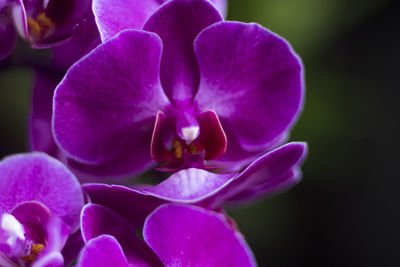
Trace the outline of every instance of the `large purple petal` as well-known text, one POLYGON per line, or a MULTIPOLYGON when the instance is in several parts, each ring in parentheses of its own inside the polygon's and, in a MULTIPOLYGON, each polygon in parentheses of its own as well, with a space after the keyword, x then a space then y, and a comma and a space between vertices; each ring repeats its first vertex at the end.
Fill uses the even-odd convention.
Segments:
POLYGON ((254 151, 268 146, 292 126, 302 106, 304 88, 302 66, 300 60, 286 41, 258 25, 235 22, 222 22, 211 26, 199 34, 195 42, 195 49, 199 64, 201 78, 199 90, 195 98, 201 110, 214 109, 220 118, 224 128, 230 128, 236 136, 241 146, 248 150, 254 151))
POLYGON ((78 228, 80 211, 83 205, 83 194, 79 183, 75 177, 63 164, 47 155, 42 153, 32 153, 28 154, 23 154, 7 157, 0 164, 0 204, 0 213, 9 212, 20 203, 28 201, 37 201, 44 205, 57 215, 74 231, 78 228))
POLYGON ((168 100, 162 90, 159 80, 159 68, 161 52, 161 41, 155 34, 144 32, 129 30, 123 32, 98 47, 72 67, 56 90, 54 98, 54 107, 53 128, 56 140, 63 149, 73 158, 86 163, 97 164, 110 161, 123 155, 133 163, 132 172, 151 162, 150 151, 151 135, 156 114, 164 106, 168 104, 168 100), (141 153, 145 148, 149 149, 147 154, 141 153))
POLYGON ((200 0, 175 0, 164 4, 154 15, 149 18, 144 27, 145 30, 157 33, 161 38, 163 42, 163 51, 160 74, 163 87, 171 102, 178 103, 191 101, 199 85, 199 69, 193 47, 193 42, 198 33, 208 26, 223 19, 211 2, 200 0))
POLYGON ((107 267, 112 266, 125 267, 129 267, 129 265, 121 247, 118 242, 114 237, 107 235, 102 235, 98 237, 89 241, 83 249, 79 260, 77 264, 78 267, 107 267))
POLYGON ((8 10, 7 6, 3 7, 0 7, 0 60, 1 60, 8 56, 11 52, 14 46, 16 39, 16 32, 8 10))
POLYGON ((113 236, 117 239, 122 248, 129 263, 135 263, 135 266, 162 266, 157 257, 147 245, 136 236, 135 228, 131 225, 123 218, 115 212, 107 208, 94 204, 88 204, 82 209, 81 224, 82 236, 86 242, 101 235, 105 234, 113 236))
POLYGON ((121 31, 127 29, 142 29, 142 28, 146 21, 157 9, 160 5, 160 0, 132 0, 128 1, 124 0, 93 0, 93 10, 99 30, 101 35, 101 39, 104 41, 114 36, 121 31))
POLYGON ((250 249, 241 234, 234 231, 221 215, 214 212, 205 210, 199 207, 169 204, 164 205, 153 212, 146 220, 143 231, 144 239, 160 258, 166 266, 256 266, 255 259, 250 249))
MULTIPOLYGON (((35 85, 33 91, 32 106, 29 124, 30 136, 30 149, 33 151, 41 151, 59 159, 71 169, 81 182, 97 181, 101 178, 109 177, 124 179, 126 174, 132 172, 132 168, 140 171, 143 167, 150 167, 153 163, 151 162, 144 166, 141 160, 132 161, 132 159, 121 155, 108 162, 94 165, 83 164, 68 158, 58 147, 54 140, 51 129, 52 101, 54 90, 59 81, 56 73, 47 73, 37 70, 35 74, 35 85)), ((133 144, 130 149, 134 150, 138 153, 147 154, 150 148, 143 146, 137 147, 133 144)))

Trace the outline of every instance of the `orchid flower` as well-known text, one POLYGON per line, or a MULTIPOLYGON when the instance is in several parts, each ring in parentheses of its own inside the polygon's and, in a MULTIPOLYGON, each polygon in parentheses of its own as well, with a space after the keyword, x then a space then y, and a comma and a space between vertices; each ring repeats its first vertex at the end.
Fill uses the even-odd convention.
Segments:
POLYGON ((30 266, 34 267, 45 266, 64 266, 64 259, 61 252, 70 234, 76 232, 79 227, 79 217, 80 211, 83 206, 83 194, 79 183, 74 175, 60 162, 42 153, 32 153, 12 156, 6 158, 0 162, 0 266, 10 267, 21 266, 30 266))
POLYGON ((73 0, 1 0, 0 5, 0 38, 1 42, 0 49, 0 60, 6 57, 11 51, 14 45, 17 33, 35 48, 46 48, 60 45, 71 39, 79 30, 80 26, 83 26, 85 15, 90 8, 91 0, 85 0, 81 1, 73 0))
POLYGON ((199 0, 177 0, 165 3, 147 20, 142 31, 126 30, 100 45, 87 56, 72 66, 56 90, 54 98, 53 131, 57 142, 69 158, 87 165, 102 165, 99 175, 125 175, 147 170, 157 162, 161 163, 160 170, 173 171, 191 167, 209 169, 217 167, 237 171, 261 154, 277 146, 287 135, 301 109, 303 98, 303 83, 302 64, 287 42, 259 25, 234 22, 222 22, 223 18, 211 2, 199 0))

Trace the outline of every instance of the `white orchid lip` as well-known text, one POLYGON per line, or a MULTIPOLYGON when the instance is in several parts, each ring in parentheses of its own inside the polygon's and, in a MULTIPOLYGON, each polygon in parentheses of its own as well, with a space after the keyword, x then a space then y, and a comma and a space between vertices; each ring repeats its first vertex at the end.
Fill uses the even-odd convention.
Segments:
POLYGON ((17 238, 23 240, 25 240, 25 231, 23 226, 13 215, 6 213, 1 216, 1 222, 0 227, 4 230, 10 234, 10 236, 7 240, 7 243, 11 246, 15 244, 17 238))
POLYGON ((191 143, 199 136, 200 130, 199 126, 191 126, 189 127, 183 127, 181 130, 182 136, 186 143, 186 144, 190 144, 191 143))

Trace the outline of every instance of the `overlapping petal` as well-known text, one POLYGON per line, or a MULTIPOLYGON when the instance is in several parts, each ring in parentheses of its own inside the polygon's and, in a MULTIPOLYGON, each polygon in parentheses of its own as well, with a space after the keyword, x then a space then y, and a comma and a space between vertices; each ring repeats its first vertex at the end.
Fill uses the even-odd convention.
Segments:
POLYGON ((222 126, 232 130, 242 147, 250 151, 263 149, 290 128, 300 111, 303 99, 303 80, 302 66, 300 61, 286 41, 258 25, 235 22, 220 22, 209 27, 199 34, 194 44, 200 70, 200 86, 195 99, 201 109, 214 109, 221 120, 222 126))
POLYGON ((136 146, 141 153, 142 145, 149 149, 152 130, 157 111, 168 104, 168 100, 162 90, 159 80, 159 68, 161 52, 161 42, 155 34, 137 31, 124 31, 114 38, 101 45, 72 67, 56 90, 54 98, 54 107, 53 128, 56 140, 60 145, 71 157, 87 163, 97 164, 106 162, 123 155, 132 161, 139 160, 146 163, 151 161, 150 154, 137 153, 131 148, 136 146))
POLYGON ((96 204, 87 204, 82 211, 81 222, 82 236, 86 242, 104 234, 110 235, 116 238, 123 250, 128 262, 132 264, 133 262, 137 266, 161 266, 161 265, 156 256, 146 244, 136 236, 136 229, 131 226, 128 222, 114 211, 96 204))
POLYGON ((70 230, 62 221, 59 217, 54 214, 45 206, 38 202, 24 202, 16 207, 12 212, 12 214, 20 223, 24 225, 24 228, 28 236, 37 242, 45 245, 45 249, 40 254, 32 266, 64 266, 64 260, 60 252, 64 245, 70 232, 70 230))
MULTIPOLYGON (((156 12, 158 8, 169 0, 149 0, 145 1, 139 0, 132 0, 128 1, 120 0, 93 0, 93 11, 95 15, 97 24, 103 41, 105 41, 119 33, 121 31, 127 29, 142 29, 145 23, 152 14, 156 12)), ((227 0, 210 0, 225 17, 227 8, 227 0)))
POLYGON ((103 41, 107 40, 117 34, 121 31, 127 29, 141 29, 151 14, 153 14, 164 0, 149 0, 145 1, 141 0, 133 0, 129 1, 123 0, 93 0, 93 10, 100 33, 103 41))
POLYGON ((247 200, 262 196, 266 196, 291 187, 299 181, 300 175, 298 168, 305 156, 307 147, 305 143, 291 143, 270 152, 257 160, 239 174, 217 174, 198 169, 190 169, 182 170, 174 174, 160 184, 139 189, 130 188, 116 185, 94 184, 87 184, 83 186, 85 192, 87 192, 92 202, 112 209, 125 218, 135 227, 141 227, 145 217, 156 208, 164 203, 177 202, 198 205, 210 209, 214 209, 225 203, 247 200))
POLYGON ((205 210, 197 207, 169 204, 162 206, 153 212, 146 220, 143 231, 144 239, 160 258, 166 266, 256 266, 255 258, 243 237, 228 224, 221 215, 214 212, 205 210))
POLYGON ((212 24, 223 20, 223 18, 210 2, 202 0, 175 0, 167 3, 159 8, 155 14, 149 18, 144 27, 144 30, 154 32, 159 35, 163 43, 163 50, 160 73, 161 81, 164 90, 172 103, 178 105, 182 102, 186 104, 191 101, 198 88, 200 75, 199 74, 199 68, 193 48, 193 42, 196 37, 203 29, 212 24))
POLYGON ((8 213, 21 203, 28 201, 36 201, 41 203, 58 216, 74 231, 78 228, 80 211, 83 205, 83 195, 80 185, 73 174, 62 164, 58 161, 42 153, 33 153, 29 154, 23 154, 7 157, 0 164, 0 204, 0 213, 8 213))
POLYGON ((109 235, 102 235, 89 241, 82 251, 80 258, 76 266, 83 267, 107 267, 111 266, 128 267, 130 266, 127 261, 124 254, 122 249, 117 240, 113 237, 109 235))

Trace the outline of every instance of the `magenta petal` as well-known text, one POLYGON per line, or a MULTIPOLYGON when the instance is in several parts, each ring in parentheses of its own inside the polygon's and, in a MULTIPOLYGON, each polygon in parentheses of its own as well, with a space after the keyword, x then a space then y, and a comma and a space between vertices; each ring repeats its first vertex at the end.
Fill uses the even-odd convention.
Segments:
POLYGON ((128 29, 141 29, 146 21, 157 9, 160 5, 160 1, 156 0, 132 0, 128 1, 124 0, 93 0, 93 10, 100 33, 103 41, 107 40, 123 30, 128 29))
POLYGON ((118 242, 114 237, 107 235, 102 235, 98 237, 89 241, 83 249, 79 260, 77 264, 78 267, 108 267, 112 266, 125 267, 129 267, 129 265, 121 247, 118 242))
POLYGON ((225 0, 211 0, 211 1, 217 8, 224 17, 226 17, 227 13, 227 2, 229 1, 225 0))
POLYGON ((80 228, 79 230, 69 236, 62 250, 62 254, 64 259, 65 265, 68 265, 67 266, 75 260, 79 254, 84 245, 84 242, 82 238, 80 228))
POLYGON ((301 179, 301 172, 296 168, 294 168, 280 176, 274 177, 263 182, 261 181, 253 186, 236 194, 232 197, 226 201, 226 203, 233 204, 246 201, 253 200, 259 197, 269 197, 276 194, 286 190, 292 187, 298 183, 301 179))
POLYGON ((160 205, 166 203, 167 201, 140 191, 126 187, 117 185, 95 184, 86 184, 82 187, 88 195, 91 201, 92 202, 108 208, 116 212, 127 220, 134 228, 138 228, 142 227, 145 219, 152 211, 160 205))
POLYGON ((0 213, 8 213, 19 204, 28 201, 36 201, 41 203, 51 210, 54 214, 58 215, 74 232, 78 228, 80 211, 83 205, 83 196, 80 185, 74 175, 62 164, 58 161, 42 153, 32 153, 28 154, 23 154, 7 157, 0 164, 0 204, 0 213))
POLYGON ((166 266, 236 266, 240 267, 249 266, 256 266, 256 262, 252 253, 241 234, 233 230, 220 214, 197 207, 172 204, 168 204, 162 206, 153 212, 146 220, 143 231, 144 239, 160 258, 166 266))
POLYGON ((175 0, 167 3, 160 7, 154 15, 149 18, 144 27, 145 30, 157 33, 161 38, 163 42, 163 53, 160 72, 162 85, 168 97, 173 103, 177 103, 191 101, 198 87, 199 81, 199 69, 193 47, 193 41, 199 32, 208 26, 214 23, 222 20, 221 15, 210 2, 201 0, 175 0))
POLYGON ((291 127, 298 115, 302 105, 304 91, 302 65, 299 58, 292 50, 288 43, 283 39, 256 24, 248 24, 236 22, 222 22, 211 26, 201 32, 195 41, 195 49, 199 64, 201 80, 198 92, 195 98, 201 110, 211 109, 216 111, 221 120, 224 129, 231 128, 238 139, 241 146, 249 150, 257 150, 266 146, 291 127), (231 127, 225 127, 224 123, 231 127))
POLYGON ((222 196, 220 201, 225 201, 230 200, 235 201, 254 198, 260 196, 265 196, 282 191, 291 187, 298 183, 300 178, 299 165, 301 164, 307 153, 307 144, 300 142, 291 142, 266 154, 255 161, 243 171, 228 185, 218 193, 222 196))
MULTIPOLYGON (((18 1, 14 1, 14 3, 10 4, 11 12, 16 31, 20 36, 26 40, 29 40, 26 10, 24 4, 23 0, 16 0, 18 1)), ((38 1, 32 1, 35 2, 40 2, 38 1)))
POLYGON ((107 208, 94 204, 88 204, 82 209, 81 222, 82 236, 86 242, 103 234, 111 235, 117 239, 123 250, 128 262, 137 266, 161 266, 161 264, 158 260, 157 257, 145 243, 137 237, 135 229, 123 218, 115 212, 107 208))
POLYGON ((220 122, 217 114, 213 110, 209 110, 204 112, 199 115, 200 127, 201 131, 199 139, 200 145, 202 147, 205 149, 205 159, 208 160, 212 159, 217 158, 222 155, 223 155, 227 148, 227 138, 225 133, 220 122))
POLYGON ((150 150, 151 135, 157 111, 169 103, 162 90, 159 80, 159 68, 161 53, 161 41, 155 34, 139 31, 127 30, 99 46, 88 55, 70 68, 61 84, 57 87, 54 98, 54 105, 53 128, 56 140, 69 156, 85 163, 96 164, 107 162, 123 155, 134 162, 140 159, 143 164, 151 162, 150 151, 146 154, 140 153, 143 147, 150 150), (139 150, 131 149, 138 146, 139 150))
POLYGON ((143 191, 156 195, 155 196, 164 198, 174 202, 188 202, 192 203, 201 201, 211 195, 216 190, 217 190, 230 180, 235 174, 216 174, 200 169, 190 168, 175 173, 166 180, 155 186, 149 188, 143 191))

